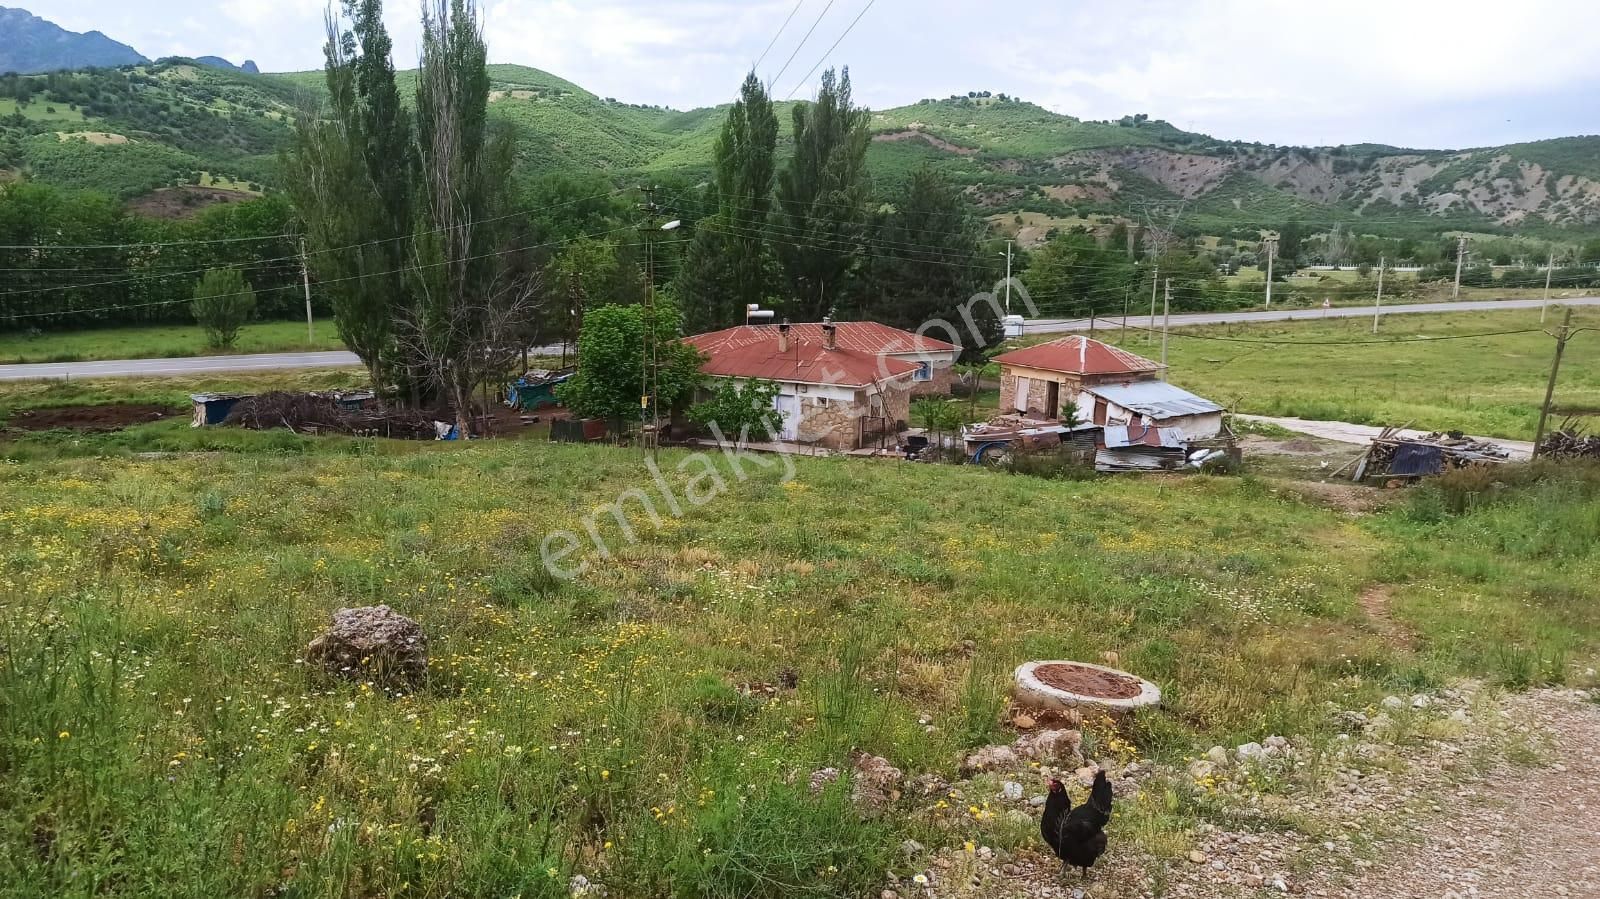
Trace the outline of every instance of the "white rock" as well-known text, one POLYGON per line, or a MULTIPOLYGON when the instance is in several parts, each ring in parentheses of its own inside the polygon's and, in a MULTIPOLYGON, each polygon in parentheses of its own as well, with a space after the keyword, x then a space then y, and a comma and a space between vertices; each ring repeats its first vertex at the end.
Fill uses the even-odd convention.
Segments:
POLYGON ((1221 746, 1213 746, 1206 752, 1206 758, 1216 766, 1220 767, 1227 765, 1228 757, 1226 750, 1221 746))
POLYGON ((1254 742, 1250 742, 1237 747, 1236 752, 1237 758, 1241 761, 1249 761, 1261 759, 1265 754, 1265 749, 1260 743, 1254 742))
POLYGON ((1265 747, 1269 749, 1285 750, 1290 747, 1290 743, 1286 738, 1276 735, 1268 737, 1264 743, 1265 747))
POLYGON ((1024 794, 1024 789, 1021 783, 1013 781, 1007 781, 1002 784, 1002 795, 1006 800, 1015 801, 1022 799, 1024 794))
POLYGON ((1399 709, 1405 707, 1405 701, 1396 696, 1391 695, 1385 697, 1381 703, 1384 708, 1391 709, 1399 709))
POLYGON ((1429 707, 1432 703, 1432 698, 1424 694, 1416 694, 1411 699, 1410 705, 1414 709, 1423 709, 1429 707))
POLYGON ((1450 716, 1450 720, 1460 723, 1469 723, 1470 717, 1464 709, 1455 709, 1450 716))

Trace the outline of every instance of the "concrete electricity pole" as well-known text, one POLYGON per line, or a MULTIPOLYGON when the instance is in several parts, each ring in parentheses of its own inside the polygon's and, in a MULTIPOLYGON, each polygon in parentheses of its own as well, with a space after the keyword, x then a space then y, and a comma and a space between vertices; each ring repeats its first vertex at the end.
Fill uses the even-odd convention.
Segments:
POLYGON ((1162 375, 1162 380, 1168 380, 1167 369, 1168 346, 1170 327, 1170 309, 1171 287, 1170 278, 1165 281, 1161 355, 1162 375))
POLYGON ((1384 271, 1386 258, 1380 255, 1380 260, 1378 268, 1378 275, 1376 301, 1373 324, 1373 333, 1377 335, 1379 327, 1379 321, 1381 313, 1381 305, 1383 290, 1384 271))
POLYGON ((1549 294, 1551 283, 1551 278, 1553 271, 1553 260, 1554 254, 1553 249, 1550 252, 1547 264, 1547 274, 1542 303, 1541 308, 1541 325, 1545 322, 1548 308, 1549 294))
POLYGON ((1565 313, 1564 320, 1556 335, 1557 345, 1536 432, 1532 457, 1537 460, 1540 450, 1540 445, 1546 430, 1547 421, 1550 411, 1560 366, 1566 345, 1571 335, 1572 308, 1568 307, 1565 313))
POLYGON ((1147 344, 1153 341, 1156 322, 1156 312, 1157 292, 1159 285, 1159 266, 1156 266, 1153 272, 1152 285, 1152 294, 1149 327, 1147 330, 1147 344))
POLYGON ((1013 244, 1013 240, 1009 239, 1006 242, 1006 253, 1005 251, 1006 265, 1005 298, 1005 313, 1008 318, 1010 314, 1011 282, 1012 272, 1013 253, 1012 248, 1013 244))
POLYGON ((1452 299, 1459 299, 1459 292, 1460 288, 1463 263, 1466 253, 1466 248, 1467 238, 1464 234, 1458 237, 1458 244, 1454 284, 1452 299))
POLYGON ((317 331, 310 321, 310 268, 306 260, 306 238, 301 237, 301 285, 306 286, 306 342, 314 347, 317 340, 317 331))
POLYGON ((1265 303, 1266 307, 1270 308, 1272 300, 1273 268, 1273 263, 1277 245, 1277 238, 1266 238, 1263 243, 1267 253, 1267 265, 1266 280, 1265 303))

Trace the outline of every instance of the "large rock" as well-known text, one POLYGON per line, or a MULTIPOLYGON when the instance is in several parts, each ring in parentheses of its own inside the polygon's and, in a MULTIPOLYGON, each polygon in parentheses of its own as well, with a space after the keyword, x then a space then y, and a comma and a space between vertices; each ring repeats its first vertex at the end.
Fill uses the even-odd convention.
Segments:
POLYGON ((334 612, 332 627, 307 645, 305 656, 308 662, 320 665, 331 674, 350 679, 370 679, 390 687, 415 687, 426 678, 428 663, 427 638, 416 621, 395 612, 385 604, 371 607, 344 608, 334 612))
POLYGON ((899 785, 903 777, 902 772, 890 764, 885 758, 862 752, 854 755, 854 773, 852 779, 852 800, 865 811, 880 812, 901 796, 899 785))

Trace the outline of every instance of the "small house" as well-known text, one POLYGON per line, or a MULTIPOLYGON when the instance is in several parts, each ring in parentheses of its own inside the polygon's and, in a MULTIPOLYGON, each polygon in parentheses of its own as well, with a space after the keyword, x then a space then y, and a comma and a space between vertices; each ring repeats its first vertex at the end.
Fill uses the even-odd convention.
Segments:
POLYGON ((1047 419, 1058 419, 1067 408, 1081 408, 1080 396, 1086 388, 1115 384, 1156 381, 1165 368, 1161 364, 1091 338, 1076 335, 1008 352, 994 358, 1001 368, 1000 410, 1047 419))
POLYGON ((1102 383, 1086 387, 1077 396, 1076 411, 1078 420, 1106 427, 1108 434, 1112 426, 1125 426, 1133 436, 1144 430, 1176 431, 1190 441, 1218 436, 1223 430, 1224 407, 1167 382, 1151 380, 1111 384, 1102 383))
POLYGON ((809 324, 749 325, 684 338, 707 358, 700 370, 710 377, 736 381, 768 380, 780 386, 773 404, 782 417, 781 440, 845 450, 860 448, 883 438, 894 438, 909 419, 910 398, 923 392, 948 391, 958 347, 872 322, 824 323, 809 324))

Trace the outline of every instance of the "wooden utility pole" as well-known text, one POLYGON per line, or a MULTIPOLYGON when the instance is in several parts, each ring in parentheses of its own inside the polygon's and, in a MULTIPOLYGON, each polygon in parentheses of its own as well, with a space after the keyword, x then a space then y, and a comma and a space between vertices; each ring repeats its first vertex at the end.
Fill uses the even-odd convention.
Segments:
POLYGON ((302 266, 302 273, 305 303, 306 319, 308 330, 308 345, 314 345, 315 340, 311 296, 309 284, 308 258, 304 238, 300 238, 300 251, 302 266))
POLYGON ((1548 309, 1549 295, 1553 270, 1553 264, 1554 252, 1552 248, 1550 252, 1547 264, 1547 273, 1546 280, 1541 308, 1541 325, 1545 322, 1548 309))
POLYGON ((1458 236, 1458 244, 1455 273, 1454 284, 1452 299, 1459 299, 1459 293, 1461 282, 1461 277, 1463 264, 1466 254, 1467 237, 1464 235, 1458 236))
POLYGON ((1383 286, 1384 272, 1386 257, 1380 256, 1380 260, 1378 268, 1378 275, 1375 310, 1373 322, 1373 333, 1377 335, 1379 327, 1379 322, 1381 314, 1381 305, 1383 293, 1383 286))
POLYGON ((1170 326, 1170 311, 1171 287, 1170 278, 1165 281, 1161 355, 1162 375, 1162 380, 1167 380, 1167 363, 1170 326))
POLYGON ((1265 307, 1270 308, 1272 301, 1273 269, 1273 265, 1277 244, 1277 237, 1264 239, 1263 244, 1267 254, 1267 264, 1265 298, 1265 307))
POLYGON ((1544 399, 1536 432, 1532 457, 1537 460, 1540 452, 1540 445, 1544 436, 1552 403, 1559 370, 1565 348, 1571 333, 1570 325, 1572 316, 1572 308, 1568 307, 1565 313, 1563 322, 1556 335, 1557 344, 1544 399))

